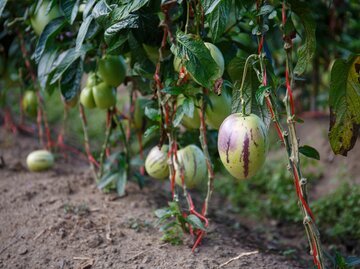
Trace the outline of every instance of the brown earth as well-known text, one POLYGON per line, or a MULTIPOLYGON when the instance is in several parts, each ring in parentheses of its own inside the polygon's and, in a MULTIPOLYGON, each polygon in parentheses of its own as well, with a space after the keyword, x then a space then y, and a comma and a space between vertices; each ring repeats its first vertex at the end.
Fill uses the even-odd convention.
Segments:
MULTIPOLYGON (((144 190, 139 190, 136 184, 130 182, 127 187, 127 196, 120 199, 112 194, 103 194, 96 188, 85 161, 75 155, 66 160, 59 156, 54 170, 42 173, 29 173, 25 167, 26 154, 37 148, 36 139, 22 135, 16 135, 0 130, 0 153, 4 158, 6 166, 0 169, 0 268, 56 268, 60 269, 109 268, 218 268, 223 263, 245 252, 259 251, 259 253, 245 256, 230 263, 222 268, 308 268, 312 266, 311 257, 306 255, 307 246, 301 224, 284 228, 275 223, 266 226, 258 224, 231 213, 231 205, 215 194, 210 217, 211 225, 202 245, 193 253, 191 252, 192 238, 188 238, 184 245, 176 246, 165 244, 160 240, 161 234, 155 224, 154 209, 165 206, 169 196, 169 187, 159 182, 148 181, 144 190), (284 252, 293 248, 300 249, 301 257, 284 256, 284 252)), ((328 180, 337 174, 339 167, 345 167, 351 176, 348 180, 359 183, 359 169, 360 147, 359 142, 347 159, 333 156, 326 138, 327 121, 323 119, 309 120, 298 130, 303 143, 315 146, 320 152, 323 164, 326 168, 313 196, 317 197, 330 192, 339 184, 339 180, 328 180)))

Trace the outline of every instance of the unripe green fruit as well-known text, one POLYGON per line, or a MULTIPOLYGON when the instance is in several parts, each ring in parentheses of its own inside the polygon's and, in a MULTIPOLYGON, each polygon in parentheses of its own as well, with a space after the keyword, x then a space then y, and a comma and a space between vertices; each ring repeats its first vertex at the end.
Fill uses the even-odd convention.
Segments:
POLYGON ((80 96, 80 103, 85 107, 89 109, 95 108, 96 106, 93 94, 92 88, 86 87, 83 89, 82 90, 80 96))
POLYGON ((207 177, 207 166, 205 157, 201 149, 195 145, 190 145, 182 149, 177 152, 178 162, 179 163, 175 162, 174 165, 176 172, 175 182, 180 186, 182 186, 181 171, 181 167, 183 167, 185 186, 190 189, 201 186, 206 181, 207 177))
POLYGON ((60 16, 61 15, 58 7, 56 4, 47 14, 47 10, 49 3, 49 1, 43 1, 43 2, 36 13, 32 15, 30 21, 35 33, 38 35, 40 35, 47 24, 52 20, 60 16))
MULTIPOLYGON (((200 119, 199 110, 196 106, 194 109, 193 115, 192 117, 185 115, 183 117, 181 121, 182 125, 188 129, 198 129, 200 126, 200 119)), ((182 95, 178 95, 177 99, 177 103, 178 105, 182 105, 184 101, 185 97, 181 94, 182 95)), ((197 105, 197 102, 195 102, 195 105, 197 105)))
POLYGON ((115 89, 104 82, 102 82, 92 88, 93 92, 94 100, 97 107, 101 109, 107 109, 113 106, 115 106, 116 102, 116 93, 115 89))
POLYGON ((31 117, 36 117, 37 114, 38 102, 36 93, 33 91, 26 91, 24 94, 22 101, 22 106, 25 113, 31 117))
POLYGON ((169 177, 169 170, 167 160, 168 147, 167 145, 163 145, 160 151, 158 145, 151 149, 145 161, 145 168, 148 174, 152 177, 158 179, 163 179, 169 177))
POLYGON ((107 55, 99 61, 97 75, 105 82, 109 85, 114 87, 118 87, 124 80, 126 75, 126 65, 124 60, 122 56, 115 56, 107 55))
MULTIPOLYGON (((209 49, 209 51, 212 57, 218 66, 219 67, 219 71, 217 75, 218 78, 222 77, 225 67, 225 62, 223 56, 221 52, 216 46, 211 43, 207 42, 204 42, 205 46, 209 49)), ((181 59, 177 57, 174 57, 173 66, 174 66, 174 70, 178 72, 180 71, 181 63, 181 59)), ((196 81, 194 78, 193 79, 196 81)))
POLYGON ((91 72, 88 74, 86 86, 90 88, 94 87, 97 83, 98 85, 98 79, 96 75, 96 73, 92 72, 91 72))
POLYGON ((214 129, 219 129, 221 125, 225 118, 231 114, 231 96, 227 94, 224 92, 219 96, 213 93, 210 93, 209 98, 211 102, 212 106, 210 106, 210 104, 207 105, 205 113, 206 113, 206 123, 211 127, 214 129))
POLYGON ((249 116, 244 116, 240 113, 236 113, 227 117, 222 124, 219 130, 218 139, 218 149, 221 160, 224 166, 229 172, 233 176, 238 179, 246 179, 255 175, 262 166, 266 158, 267 146, 267 130, 262 120, 254 114, 250 114, 249 116))
POLYGON ((30 153, 27 157, 26 162, 29 170, 34 172, 38 171, 42 171, 50 169, 54 164, 54 156, 49 151, 45 150, 38 150, 30 153))

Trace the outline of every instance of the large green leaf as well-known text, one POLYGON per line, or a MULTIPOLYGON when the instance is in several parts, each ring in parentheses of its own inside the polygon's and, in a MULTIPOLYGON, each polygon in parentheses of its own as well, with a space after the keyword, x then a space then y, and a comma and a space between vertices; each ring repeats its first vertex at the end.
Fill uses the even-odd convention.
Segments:
POLYGON ((65 22, 64 17, 60 17, 53 20, 48 24, 46 26, 40 36, 37 44, 36 47, 33 57, 36 63, 38 63, 42 55, 46 49, 52 39, 56 37, 56 36, 64 26, 67 23, 65 22))
POLYGON ((121 30, 127 29, 138 28, 139 26, 139 16, 135 14, 131 14, 126 18, 117 22, 105 30, 104 36, 105 42, 108 44, 112 44, 116 43, 117 40, 115 40, 121 30))
POLYGON ((75 20, 78 12, 80 1, 81 0, 61 0, 60 2, 60 6, 62 10, 67 21, 72 25, 75 20))
POLYGON ((210 28, 210 32, 213 40, 215 43, 218 39, 224 32, 229 21, 230 17, 229 15, 231 8, 232 1, 230 0, 223 0, 216 6, 212 12, 207 15, 206 19, 209 24, 210 28))
POLYGON ((129 1, 128 3, 121 5, 120 5, 112 10, 110 16, 112 21, 109 23, 113 24, 128 17, 130 14, 138 10, 150 1, 148 0, 132 0, 134 1, 129 1))
POLYGON ((219 4, 222 0, 201 0, 201 3, 204 10, 205 15, 210 14, 219 4))
POLYGON ((78 93, 80 89, 81 84, 81 80, 83 72, 83 61, 80 57, 78 60, 73 63, 67 71, 63 74, 61 82, 61 88, 60 86, 62 96, 63 96, 66 101, 73 99, 78 93))
POLYGON ((303 39, 304 44, 298 49, 298 60, 296 65, 294 69, 294 73, 299 76, 305 72, 307 65, 311 63, 313 57, 316 49, 316 37, 315 33, 316 29, 316 24, 314 19, 313 19, 311 10, 309 10, 307 3, 295 0, 290 0, 289 2, 291 6, 291 10, 299 17, 303 25, 304 29, 305 35, 303 39))
POLYGON ((38 73, 38 78, 39 84, 42 90, 46 90, 49 83, 48 81, 49 75, 52 69, 52 67, 57 55, 57 50, 53 49, 46 51, 42 56, 39 62, 37 71, 38 73))
POLYGON ((352 149, 355 144, 359 132, 360 122, 360 55, 352 56, 347 60, 339 59, 335 61, 331 71, 331 75, 329 99, 330 111, 330 127, 329 136, 331 147, 335 154, 340 154, 346 156, 348 151, 352 149))
POLYGON ((172 46, 171 50, 175 56, 180 58, 187 70, 191 75, 194 79, 197 82, 204 87, 211 89, 213 88, 215 81, 220 77, 217 77, 219 73, 219 67, 214 60, 211 55, 204 43, 201 39, 184 33, 180 31, 178 31, 176 36, 177 44, 172 46))
POLYGON ((7 1, 8 0, 1 0, 0 3, 0 18, 1 16, 3 11, 6 5, 7 1))
POLYGON ((83 43, 88 32, 89 27, 91 23, 93 20, 93 16, 91 15, 87 17, 86 17, 84 21, 82 23, 79 29, 78 34, 76 40, 76 48, 77 50, 80 49, 83 43))

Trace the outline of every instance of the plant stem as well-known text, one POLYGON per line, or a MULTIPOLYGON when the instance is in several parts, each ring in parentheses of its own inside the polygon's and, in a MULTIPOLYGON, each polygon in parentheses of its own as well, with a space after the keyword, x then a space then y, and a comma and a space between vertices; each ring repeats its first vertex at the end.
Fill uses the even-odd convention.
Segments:
MULTIPOLYGON (((214 190, 214 181, 215 177, 213 169, 213 165, 210 156, 208 149, 207 142, 206 133, 205 116, 206 118, 205 111, 206 105, 205 100, 203 97, 200 113, 200 119, 201 123, 200 128, 200 137, 199 137, 201 144, 205 157, 207 163, 208 175, 207 190, 207 194, 204 203, 203 210, 202 214, 206 217, 208 210, 209 204, 213 190, 214 190)), ((203 89, 203 94, 206 94, 206 89, 203 89)))
POLYGON ((130 151, 129 144, 127 140, 125 131, 122 124, 118 119, 116 113, 114 113, 113 118, 117 126, 119 126, 120 131, 124 146, 126 159, 127 165, 127 175, 130 175, 130 151))
POLYGON ((84 141, 85 151, 86 151, 89 163, 94 179, 97 181, 97 175, 96 170, 94 165, 94 161, 95 161, 91 153, 88 134, 87 123, 84 108, 82 104, 79 104, 80 116, 82 123, 83 130, 84 134, 84 141))
POLYGON ((187 0, 186 2, 187 8, 186 19, 185 30, 185 34, 189 33, 188 32, 189 23, 190 15, 190 3, 189 1, 191 0, 187 0))
POLYGON ((108 108, 107 115, 106 130, 104 143, 103 143, 101 152, 100 157, 99 169, 98 176, 97 178, 100 179, 102 178, 104 169, 104 160, 105 162, 106 151, 108 147, 109 140, 111 135, 112 127, 112 123, 111 125, 113 110, 108 108))

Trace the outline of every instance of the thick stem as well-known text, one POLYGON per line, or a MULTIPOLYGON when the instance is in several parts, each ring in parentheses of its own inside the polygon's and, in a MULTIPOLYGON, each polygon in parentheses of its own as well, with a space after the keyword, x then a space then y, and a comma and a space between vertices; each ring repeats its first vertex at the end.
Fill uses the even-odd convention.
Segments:
POLYGON ((82 104, 79 105, 80 113, 80 118, 81 118, 84 135, 84 141, 85 151, 86 151, 89 163, 94 179, 97 181, 97 175, 95 167, 94 162, 96 163, 91 153, 88 134, 87 123, 84 108, 82 104))
POLYGON ((104 169, 104 165, 106 153, 106 151, 108 147, 109 140, 111 135, 112 127, 111 120, 112 122, 112 116, 113 112, 112 109, 108 109, 107 114, 106 130, 104 143, 103 143, 101 152, 100 157, 99 169, 98 176, 97 178, 100 179, 102 178, 104 169))
MULTIPOLYGON (((202 212, 205 217, 208 213, 209 201, 210 203, 211 196, 214 189, 214 181, 215 177, 213 169, 213 165, 210 156, 208 149, 206 134, 205 116, 205 110, 206 106, 205 99, 203 98, 201 107, 200 116, 201 125, 200 126, 200 137, 199 137, 201 144, 205 157, 207 163, 208 175, 207 190, 207 194, 204 203, 202 212)), ((202 94, 206 94, 206 90, 204 89, 202 94)))

